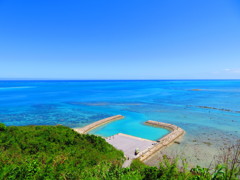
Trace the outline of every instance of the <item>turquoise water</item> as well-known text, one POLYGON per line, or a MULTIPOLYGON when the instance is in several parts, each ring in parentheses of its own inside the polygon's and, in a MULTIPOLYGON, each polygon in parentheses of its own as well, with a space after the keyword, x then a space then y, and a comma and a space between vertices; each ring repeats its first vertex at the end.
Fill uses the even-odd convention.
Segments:
POLYGON ((53 125, 60 124, 71 127, 81 127, 103 118, 119 114, 127 117, 122 120, 116 121, 91 131, 92 133, 104 136, 109 136, 120 132, 153 140, 155 140, 169 132, 163 129, 146 126, 142 123, 147 120, 153 120, 176 124, 184 129, 190 134, 194 136, 200 131, 206 131, 209 129, 231 134, 240 138, 240 96, 240 80, 161 80, 159 81, 0 81, 0 121, 8 125, 53 125), (192 91, 192 89, 200 89, 200 91, 192 91), (215 109, 201 108, 205 106, 215 109))

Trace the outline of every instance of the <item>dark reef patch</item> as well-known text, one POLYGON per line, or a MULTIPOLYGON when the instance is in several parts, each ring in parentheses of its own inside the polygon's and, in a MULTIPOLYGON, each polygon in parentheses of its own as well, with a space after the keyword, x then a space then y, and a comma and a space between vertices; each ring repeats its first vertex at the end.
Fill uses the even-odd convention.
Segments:
POLYGON ((196 107, 204 109, 211 109, 216 110, 229 112, 240 113, 240 111, 230 110, 232 109, 220 108, 205 106, 198 106, 188 105, 188 107, 196 107))
POLYGON ((8 125, 17 125, 15 126, 24 125, 52 125, 61 124, 70 127, 77 127, 85 125, 93 122, 110 116, 109 114, 104 113, 100 113, 89 111, 81 110, 83 109, 73 108, 67 109, 60 105, 50 104, 35 104, 26 109, 16 112, 13 110, 6 113, 1 113, 0 116, 0 122, 2 122, 8 125))

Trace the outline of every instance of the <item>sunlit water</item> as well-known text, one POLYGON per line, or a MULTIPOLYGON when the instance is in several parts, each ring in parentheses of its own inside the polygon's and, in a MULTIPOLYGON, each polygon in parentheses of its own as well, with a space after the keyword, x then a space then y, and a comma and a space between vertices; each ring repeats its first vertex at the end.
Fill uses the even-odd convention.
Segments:
POLYGON ((240 138, 240 105, 240 81, 236 80, 208 81, 203 80, 199 81, 189 80, 163 80, 161 81, 0 81, 0 121, 8 125, 53 125, 60 124, 71 127, 81 127, 101 119, 118 114, 125 116, 126 118, 95 129, 91 133, 103 136, 110 136, 119 132, 154 140, 159 138, 168 133, 167 130, 152 127, 144 125, 145 120, 152 120, 175 124, 183 128, 189 134, 196 137, 200 131, 215 131, 230 134, 240 138), (210 107, 216 109, 202 108, 202 106, 210 107))

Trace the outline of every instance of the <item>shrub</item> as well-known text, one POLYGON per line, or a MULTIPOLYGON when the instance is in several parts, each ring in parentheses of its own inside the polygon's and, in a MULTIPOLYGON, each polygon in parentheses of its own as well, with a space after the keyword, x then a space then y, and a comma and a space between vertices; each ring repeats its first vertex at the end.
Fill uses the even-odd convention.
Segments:
POLYGON ((184 168, 179 168, 177 159, 171 159, 166 156, 164 156, 158 167, 149 167, 138 160, 134 160, 129 168, 122 168, 122 164, 124 159, 123 153, 106 142, 103 138, 92 135, 79 134, 67 127, 61 126, 24 126, 20 127, 12 126, 7 127, 1 123, 0 142, 0 179, 104 179, 108 180, 127 179, 132 180, 137 179, 153 180, 157 179, 168 180, 182 179, 191 180, 203 180, 207 179, 218 180, 224 180, 239 179, 240 171, 240 144, 226 150, 228 154, 224 156, 223 165, 219 164, 215 169, 209 169, 198 166, 189 170, 186 163, 184 168))
POLYGON ((141 170, 149 166, 146 165, 138 159, 134 159, 131 164, 130 166, 131 170, 141 170))
MULTIPOLYGON (((60 126, 22 126, 18 127, 14 126, 10 126, 5 130, 0 133, 0 179, 46 179, 44 178, 53 179, 81 179, 81 172, 87 169, 91 171, 104 162, 117 166, 121 166, 124 159, 123 153, 106 142, 103 138, 92 135, 79 134, 68 127, 60 126)), ((1 126, 4 130, 6 126, 1 126)))
POLYGON ((7 128, 5 124, 1 123, 0 124, 0 131, 5 131, 7 128))

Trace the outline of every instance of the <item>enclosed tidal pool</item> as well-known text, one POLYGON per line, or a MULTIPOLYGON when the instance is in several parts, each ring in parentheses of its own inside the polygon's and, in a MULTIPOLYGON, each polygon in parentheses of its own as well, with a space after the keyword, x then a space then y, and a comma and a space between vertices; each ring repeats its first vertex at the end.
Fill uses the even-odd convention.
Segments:
POLYGON ((60 124, 74 128, 81 127, 99 120, 105 118, 118 114, 125 116, 125 118, 105 125, 91 131, 91 133, 106 137, 119 133, 123 133, 151 140, 155 140, 167 134, 168 130, 153 127, 144 125, 145 121, 150 120, 159 121, 176 125, 187 131, 179 144, 174 144, 156 155, 146 163, 152 165, 157 165, 162 153, 174 156, 178 155, 182 157, 187 157, 189 164, 196 164, 208 166, 215 156, 219 154, 220 148, 235 142, 240 136, 240 80, 215 81, 211 80, 188 81, 182 80, 165 80, 163 81, 0 81, 0 122, 10 125, 53 125, 60 124))
POLYGON ((143 122, 139 121, 140 122, 131 121, 131 118, 127 117, 124 117, 126 118, 116 121, 112 122, 108 124, 106 124, 90 131, 89 133, 92 134, 101 135, 99 136, 108 137, 114 135, 118 133, 122 133, 132 135, 138 137, 155 141, 164 136, 168 134, 170 131, 166 129, 155 127, 144 125, 144 120, 143 122), (130 121, 133 123, 128 123, 128 121, 130 121))

